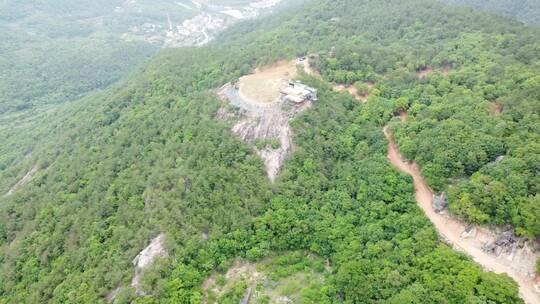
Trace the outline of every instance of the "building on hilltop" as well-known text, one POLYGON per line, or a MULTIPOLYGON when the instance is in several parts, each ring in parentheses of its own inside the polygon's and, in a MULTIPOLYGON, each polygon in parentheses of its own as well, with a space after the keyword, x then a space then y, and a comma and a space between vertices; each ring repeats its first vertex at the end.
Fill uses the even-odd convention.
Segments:
POLYGON ((280 91, 281 95, 281 101, 289 102, 294 105, 298 105, 302 104, 307 101, 313 102, 317 101, 317 91, 316 89, 303 84, 297 81, 290 81, 288 86, 280 91))

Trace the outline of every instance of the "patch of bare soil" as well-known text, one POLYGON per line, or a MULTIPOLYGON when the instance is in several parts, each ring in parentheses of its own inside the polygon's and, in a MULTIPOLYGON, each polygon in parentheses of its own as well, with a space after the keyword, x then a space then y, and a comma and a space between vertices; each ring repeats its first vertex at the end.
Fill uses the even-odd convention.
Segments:
POLYGON ((40 166, 36 165, 30 169, 17 183, 10 188, 8 192, 4 195, 5 197, 10 196, 15 193, 18 189, 26 184, 31 180, 35 173, 39 170, 39 167, 40 166))
POLYGON ((297 64, 299 64, 303 65, 304 71, 307 75, 312 76, 317 78, 322 79, 322 77, 321 73, 317 70, 311 67, 310 60, 310 59, 306 57, 305 59, 297 62, 297 64))
MULTIPOLYGON (((424 68, 417 71, 416 72, 416 76, 421 79, 425 79, 424 78, 437 71, 430 66, 428 66, 424 68)), ((445 65, 440 70, 436 70, 443 76, 448 76, 452 69, 451 65, 445 65)))
POLYGON ((495 102, 491 102, 489 106, 489 110, 490 116, 495 117, 497 117, 501 115, 503 109, 501 105, 495 102))
POLYGON ((225 273, 224 277, 228 284, 221 286, 217 283, 218 275, 214 274, 204 281, 202 287, 203 292, 205 296, 203 303, 209 303, 208 298, 208 293, 211 292, 219 297, 220 295, 224 294, 227 290, 231 288, 231 284, 237 283, 243 281, 247 283, 249 289, 255 291, 257 281, 263 277, 263 274, 257 271, 256 264, 251 263, 243 261, 235 261, 234 265, 225 273))
POLYGON ((407 111, 400 111, 398 114, 399 117, 402 123, 407 123, 408 119, 409 116, 407 111))
POLYGON ((430 66, 428 66, 424 68, 420 70, 419 69, 416 73, 416 76, 421 79, 426 77, 432 73, 433 73, 433 68, 430 66))
POLYGON ((269 303, 300 303, 302 300, 302 293, 315 284, 324 284, 325 280, 325 274, 329 273, 333 270, 330 265, 324 271, 313 266, 317 263, 324 263, 324 260, 314 255, 305 256, 303 262, 310 262, 310 264, 304 264, 302 268, 298 268, 291 273, 291 270, 296 267, 289 265, 282 265, 283 261, 279 261, 279 256, 270 256, 256 263, 252 263, 239 260, 234 261, 234 263, 225 274, 214 273, 202 283, 202 289, 204 297, 202 302, 208 304, 217 304, 233 290, 239 286, 245 287, 242 299, 238 303, 242 304, 269 303))
POLYGON ((346 86, 342 85, 336 85, 333 87, 335 91, 340 92, 346 91, 347 92, 355 98, 355 99, 364 103, 368 101, 369 94, 362 94, 364 95, 359 94, 358 89, 353 85, 346 86))
POLYGON ((444 66, 443 66, 441 70, 441 74, 444 76, 448 76, 452 69, 452 66, 450 65, 446 65, 444 66))
POLYGON ((526 244, 521 248, 517 243, 503 250, 490 251, 485 249, 501 241, 501 236, 492 231, 479 227, 472 227, 446 214, 436 213, 432 206, 434 193, 422 176, 420 167, 413 161, 406 161, 400 153, 393 137, 386 126, 383 130, 389 142, 388 151, 388 158, 393 166, 400 171, 412 176, 414 184, 416 201, 433 224, 441 237, 455 249, 468 255, 485 269, 497 273, 506 273, 518 283, 521 297, 529 304, 540 303, 540 291, 535 273, 535 263, 539 255, 531 250, 526 244))

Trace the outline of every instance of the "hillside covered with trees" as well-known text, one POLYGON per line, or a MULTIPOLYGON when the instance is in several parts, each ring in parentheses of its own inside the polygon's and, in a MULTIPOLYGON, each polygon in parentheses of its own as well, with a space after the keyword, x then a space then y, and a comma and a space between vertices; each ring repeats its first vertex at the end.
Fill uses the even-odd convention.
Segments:
MULTIPOLYGON (((485 271, 468 257, 444 243, 414 200, 411 178, 393 169, 386 158, 388 144, 381 129, 388 124, 406 158, 418 160, 431 187, 448 192, 451 211, 466 221, 513 226, 518 234, 533 239, 540 235, 538 190, 540 69, 539 31, 514 21, 429 0, 311 0, 263 19, 236 24, 204 48, 163 49, 153 59, 114 87, 46 114, 45 122, 28 121, 35 131, 22 140, 40 142, 20 159, 0 158, 0 189, 5 193, 32 168, 37 168, 32 180, 9 196, 0 196, 0 303, 105 303, 110 292, 118 288, 114 303, 202 303, 204 280, 214 272, 224 272, 236 258, 258 262, 270 255, 284 256, 281 267, 321 268, 319 260, 329 261, 323 283, 311 286, 301 296, 301 303, 522 303, 516 282, 506 275, 485 271), (260 67, 282 60, 313 54, 313 68, 319 70, 322 78, 303 75, 301 80, 318 89, 319 101, 293 121, 295 149, 274 185, 267 180, 261 159, 230 131, 232 122, 215 117, 222 105, 214 90, 260 67), (159 233, 165 233, 167 255, 142 274, 143 295, 137 296, 129 285, 134 274, 132 259, 159 233), (370 96, 365 104, 331 88, 336 84, 355 85, 370 96), (393 116, 407 111, 408 123, 398 122, 393 116)), ((238 303, 238 291, 225 296, 221 303, 238 303)), ((18 138, 6 137, 16 150, 18 138)))

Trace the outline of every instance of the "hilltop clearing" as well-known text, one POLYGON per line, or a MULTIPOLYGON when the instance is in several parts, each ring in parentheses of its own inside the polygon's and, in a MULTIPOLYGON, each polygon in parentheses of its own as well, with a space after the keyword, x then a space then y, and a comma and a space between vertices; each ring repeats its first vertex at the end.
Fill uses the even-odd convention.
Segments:
POLYGON ((280 61, 274 65, 257 69, 256 69, 254 73, 244 76, 239 79, 238 86, 239 96, 250 103, 275 104, 279 102, 280 90, 287 86, 289 81, 295 78, 297 74, 297 70, 296 61, 280 61))
MULTIPOLYGON (((298 61, 280 61, 273 65, 257 69, 251 74, 241 77, 237 83, 224 85, 218 93, 222 100, 237 108, 237 115, 228 112, 223 107, 218 114, 221 118, 238 116, 232 128, 233 133, 252 146, 256 152, 264 161, 268 177, 271 182, 275 180, 287 157, 293 151, 293 136, 289 121, 301 112, 311 106, 315 99, 307 99, 303 96, 293 96, 301 99, 292 102, 284 95, 285 90, 295 85, 294 79, 297 75, 298 61)), ((296 86, 302 86, 299 82, 296 86)))

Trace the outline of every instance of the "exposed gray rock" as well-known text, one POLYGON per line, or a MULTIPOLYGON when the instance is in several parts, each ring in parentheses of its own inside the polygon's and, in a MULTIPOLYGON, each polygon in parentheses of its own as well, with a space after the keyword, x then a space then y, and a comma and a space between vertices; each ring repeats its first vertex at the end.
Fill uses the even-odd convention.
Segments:
POLYGON ((499 238, 495 241, 495 245, 498 246, 503 247, 507 247, 517 242, 517 241, 514 235, 513 231, 505 231, 507 232, 503 232, 499 238))
POLYGON ((439 213, 445 210, 446 209, 448 204, 447 199, 445 192, 443 192, 439 195, 434 195, 432 202, 432 206, 435 212, 439 213))
POLYGON ((18 181, 15 185, 12 186, 9 190, 4 196, 6 197, 10 196, 16 192, 19 188, 23 186, 31 180, 35 173, 39 170, 39 166, 35 164, 35 166, 31 168, 31 170, 26 173, 24 177, 18 181))
POLYGON ((504 160, 505 156, 503 155, 499 156, 495 159, 495 164, 499 164, 500 163, 504 160))
POLYGON ((469 225, 463 232, 461 235, 461 238, 471 238, 476 236, 477 232, 477 230, 475 226, 473 225, 469 225))
POLYGON ((248 304, 251 296, 251 288, 249 287, 245 290, 243 298, 239 301, 239 304, 248 304))
POLYGON ((525 240, 524 238, 516 238, 513 231, 509 230, 504 232, 494 241, 487 243, 483 246, 483 250, 488 253, 498 256, 503 253, 509 254, 509 260, 513 259, 514 254, 519 244, 525 240))
MULTIPOLYGON (((253 146, 258 154, 264 161, 268 177, 272 183, 276 178, 285 160, 293 149, 292 132, 289 121, 300 112, 311 106, 311 100, 306 101, 300 105, 292 106, 283 101, 272 104, 266 105, 245 100, 239 95, 236 87, 230 84, 227 84, 218 90, 217 94, 222 100, 230 102, 231 105, 238 108, 238 112, 241 119, 233 125, 232 132, 245 142, 253 146), (275 141, 279 142, 279 147, 273 148, 267 146, 262 148, 256 148, 255 142, 259 142, 271 141, 275 141)), ((217 116, 218 119, 228 118, 226 114, 218 111, 217 116)))
POLYGON ((164 247, 165 234, 161 233, 150 242, 150 244, 137 255, 132 262, 135 267, 135 275, 132 280, 131 285, 135 290, 138 296, 142 296, 147 295, 140 288, 140 279, 142 272, 146 269, 158 258, 164 258, 169 257, 164 247))

